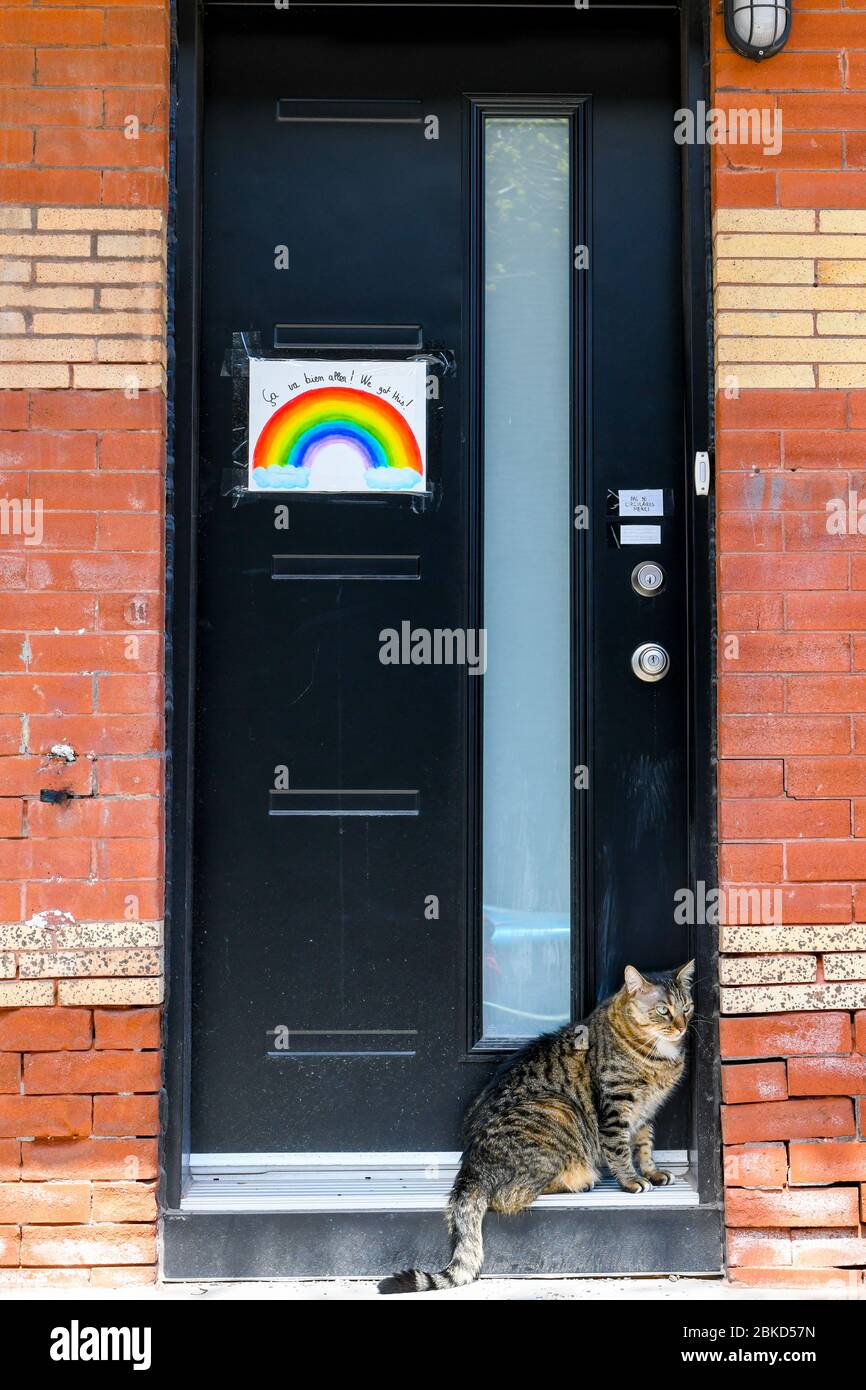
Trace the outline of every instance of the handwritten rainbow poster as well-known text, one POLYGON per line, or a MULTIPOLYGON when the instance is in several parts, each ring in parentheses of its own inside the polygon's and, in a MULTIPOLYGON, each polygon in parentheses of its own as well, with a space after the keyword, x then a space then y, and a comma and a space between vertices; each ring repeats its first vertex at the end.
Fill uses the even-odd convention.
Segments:
POLYGON ((322 361, 251 359, 249 378, 249 490, 254 491, 303 491, 309 493, 426 492, 426 366, 424 362, 322 361))

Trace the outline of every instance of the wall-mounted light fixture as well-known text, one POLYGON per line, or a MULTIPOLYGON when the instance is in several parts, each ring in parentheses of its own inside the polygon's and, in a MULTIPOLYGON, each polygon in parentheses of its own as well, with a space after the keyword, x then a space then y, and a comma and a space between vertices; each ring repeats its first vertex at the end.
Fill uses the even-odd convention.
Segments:
POLYGON ((791 24, 792 0, 724 0, 724 16, 726 37, 732 48, 742 56, 758 61, 778 53, 785 45, 789 36, 791 24))

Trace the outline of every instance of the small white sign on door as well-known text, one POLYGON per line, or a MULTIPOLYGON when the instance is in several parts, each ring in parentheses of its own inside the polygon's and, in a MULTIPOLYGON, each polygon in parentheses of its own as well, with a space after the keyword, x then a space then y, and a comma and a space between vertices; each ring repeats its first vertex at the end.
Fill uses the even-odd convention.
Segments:
POLYGON ((249 433, 248 486, 251 491, 304 491, 308 493, 425 492, 427 487, 426 390, 426 363, 413 361, 349 361, 251 358, 249 365, 249 433))
POLYGON ((619 535, 620 545, 659 545, 661 541, 661 527, 657 525, 624 525, 619 528, 619 535))
POLYGON ((663 489, 618 489, 618 512, 621 517, 659 516, 664 515, 664 508, 663 489))

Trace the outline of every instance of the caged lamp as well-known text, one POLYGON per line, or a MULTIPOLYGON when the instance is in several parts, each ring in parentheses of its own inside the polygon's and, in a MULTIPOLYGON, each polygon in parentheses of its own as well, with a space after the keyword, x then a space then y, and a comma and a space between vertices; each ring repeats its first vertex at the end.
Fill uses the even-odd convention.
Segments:
POLYGON ((726 37, 732 48, 742 56, 757 61, 773 56, 786 45, 790 32, 792 9, 792 0, 724 0, 724 20, 726 37))

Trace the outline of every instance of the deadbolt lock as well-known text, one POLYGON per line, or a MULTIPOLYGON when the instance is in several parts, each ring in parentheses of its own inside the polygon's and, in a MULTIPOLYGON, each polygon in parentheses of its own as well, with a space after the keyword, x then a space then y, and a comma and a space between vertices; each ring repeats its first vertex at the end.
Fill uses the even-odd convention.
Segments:
POLYGON ((665 577, 664 571, 660 565, 651 561, 645 561, 636 565, 632 571, 631 580, 633 589, 641 596, 652 596, 660 591, 664 587, 665 577))
POLYGON ((660 680, 667 674, 670 664, 670 658, 665 648, 656 643, 644 643, 636 648, 632 656, 631 663, 634 674, 642 681, 653 682, 660 680))

